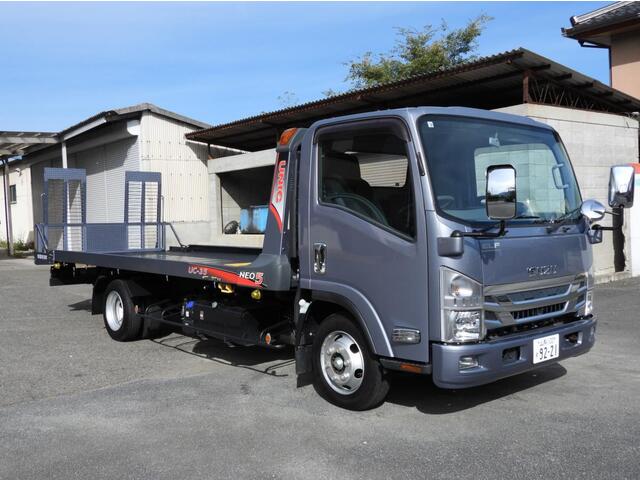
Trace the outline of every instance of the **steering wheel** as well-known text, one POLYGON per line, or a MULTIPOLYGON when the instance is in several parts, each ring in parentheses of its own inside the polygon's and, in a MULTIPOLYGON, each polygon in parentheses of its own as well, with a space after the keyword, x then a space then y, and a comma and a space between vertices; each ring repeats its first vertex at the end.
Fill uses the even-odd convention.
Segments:
POLYGON ((352 200, 358 202, 363 207, 365 211, 361 211, 358 213, 363 213, 380 223, 386 226, 389 226, 388 222, 385 216, 375 204, 366 198, 358 195, 344 192, 345 193, 336 193, 328 196, 328 200, 333 203, 338 203, 333 200, 341 199, 346 200, 352 200))

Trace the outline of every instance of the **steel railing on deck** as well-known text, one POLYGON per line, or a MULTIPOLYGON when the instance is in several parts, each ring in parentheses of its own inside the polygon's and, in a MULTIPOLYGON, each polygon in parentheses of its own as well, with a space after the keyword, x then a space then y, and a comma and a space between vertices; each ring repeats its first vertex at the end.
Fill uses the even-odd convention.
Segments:
POLYGON ((164 251, 166 247, 167 228, 169 228, 179 245, 184 247, 173 225, 167 222, 151 223, 95 223, 35 224, 35 248, 36 254, 46 254, 53 251, 78 251, 91 253, 164 251))

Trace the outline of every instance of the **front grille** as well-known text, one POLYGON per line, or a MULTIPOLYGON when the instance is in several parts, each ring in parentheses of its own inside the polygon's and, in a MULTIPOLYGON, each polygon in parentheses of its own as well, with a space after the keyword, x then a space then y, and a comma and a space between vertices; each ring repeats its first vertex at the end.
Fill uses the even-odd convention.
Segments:
POLYGON ((486 328, 488 332, 514 333, 521 328, 536 328, 542 321, 544 326, 549 322, 553 322, 568 315, 575 318, 577 314, 584 305, 586 292, 586 280, 582 274, 574 277, 564 277, 556 279, 534 281, 513 285, 498 285, 485 287, 484 307, 485 315, 484 319, 486 328))
POLYGON ((514 320, 518 321, 533 317, 537 317, 562 311, 565 306, 565 302, 555 304, 515 311, 510 312, 512 315, 514 320))
POLYGON ((532 290, 513 292, 492 296, 486 297, 486 301, 494 303, 515 303, 532 301, 545 298, 568 294, 567 293, 572 285, 568 284, 532 290))
POLYGON ((508 326, 492 329, 487 332, 487 340, 493 340, 504 336, 527 332, 539 329, 566 324, 579 320, 580 318, 572 314, 568 314, 562 316, 535 321, 527 323, 508 326))

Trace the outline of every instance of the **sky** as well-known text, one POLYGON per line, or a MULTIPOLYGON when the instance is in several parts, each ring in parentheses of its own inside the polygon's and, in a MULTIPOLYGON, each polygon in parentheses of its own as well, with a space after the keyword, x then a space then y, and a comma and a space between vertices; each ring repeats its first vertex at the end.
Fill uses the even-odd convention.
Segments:
POLYGON ((439 24, 443 18, 454 29, 483 13, 494 17, 479 40, 478 55, 490 55, 522 46, 609 84, 607 50, 580 47, 576 41, 562 37, 560 28, 570 26, 569 17, 590 11, 611 2, 548 2, 300 3, 0 3, 0 130, 59 131, 101 111, 147 102, 211 124, 220 124, 284 107, 283 100, 305 102, 322 98, 324 90, 347 90, 345 62, 368 52, 385 52, 394 46, 396 27, 420 28, 428 24, 439 24))

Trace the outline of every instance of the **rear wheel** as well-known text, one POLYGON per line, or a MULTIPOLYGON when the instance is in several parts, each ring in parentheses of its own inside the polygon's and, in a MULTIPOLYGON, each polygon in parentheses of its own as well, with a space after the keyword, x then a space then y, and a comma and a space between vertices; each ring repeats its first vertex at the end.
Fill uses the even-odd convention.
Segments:
POLYGON ((107 287, 104 293, 104 304, 103 315, 105 327, 108 333, 114 340, 121 341, 127 341, 139 339, 141 331, 141 320, 135 311, 135 307, 126 284, 123 280, 113 280, 107 287))
POLYGON ((379 405, 387 395, 389 387, 383 368, 370 351, 365 338, 358 327, 346 316, 338 313, 327 317, 320 325, 317 331, 313 346, 314 385, 318 393, 335 405, 352 410, 366 410, 379 405))

